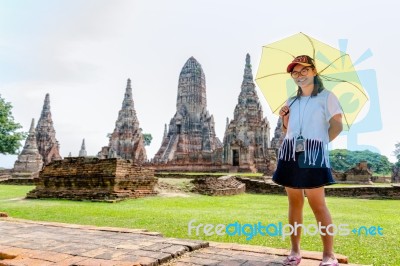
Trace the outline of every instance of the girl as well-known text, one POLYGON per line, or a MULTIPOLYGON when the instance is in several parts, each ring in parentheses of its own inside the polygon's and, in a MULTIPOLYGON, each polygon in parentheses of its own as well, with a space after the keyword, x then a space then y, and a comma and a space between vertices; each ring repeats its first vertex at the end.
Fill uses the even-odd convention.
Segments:
MULTIPOLYGON (((328 143, 337 137, 342 130, 342 110, 336 96, 324 88, 321 80, 317 73, 313 59, 305 54, 297 57, 288 65, 287 70, 298 86, 297 97, 290 98, 285 106, 280 109, 283 130, 286 134, 279 151, 278 167, 273 176, 274 182, 285 187, 289 202, 289 222, 295 229, 295 224, 303 224, 302 214, 304 202, 304 192, 318 223, 324 228, 332 223, 331 216, 325 202, 324 186, 336 183, 332 176, 329 164, 329 156, 327 148, 328 143)), ((333 251, 333 234, 332 230, 321 229, 321 235, 323 246, 323 257, 320 266, 339 266, 338 262, 335 258, 333 251)), ((284 265, 297 265, 301 262, 300 247, 301 226, 291 236, 291 254, 284 260, 284 265)))

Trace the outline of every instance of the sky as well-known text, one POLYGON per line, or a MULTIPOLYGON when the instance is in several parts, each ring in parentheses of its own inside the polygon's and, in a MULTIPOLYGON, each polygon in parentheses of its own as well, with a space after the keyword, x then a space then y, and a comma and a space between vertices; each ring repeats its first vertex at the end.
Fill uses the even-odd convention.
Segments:
MULTIPOLYGON (((387 0, 377 1, 276 1, 250 0, 242 1, 222 0, 216 1, 172 0, 166 1, 136 0, 0 0, 0 95, 13 105, 12 111, 15 121, 21 124, 24 131, 28 131, 32 118, 39 119, 46 92, 50 94, 52 116, 62 156, 77 156, 84 137, 88 155, 96 155, 100 148, 108 144, 107 134, 112 132, 121 106, 128 77, 132 80, 133 96, 138 119, 143 132, 152 134, 153 138, 151 145, 146 147, 148 157, 152 158, 160 147, 165 123, 169 123, 176 111, 176 98, 179 74, 186 61, 192 56, 202 65, 206 79, 208 112, 214 116, 217 135, 222 141, 227 117, 232 118, 242 82, 246 53, 250 54, 254 77, 260 60, 263 46, 299 32, 303 32, 336 48, 345 40, 347 44, 346 51, 356 63, 356 69, 371 86, 370 96, 371 100, 364 108, 358 122, 349 132, 343 132, 330 148, 368 149, 381 153, 394 162, 394 145, 400 141, 399 127, 396 122, 400 114, 397 107, 400 97, 397 68, 399 61, 400 33, 397 28, 399 3, 387 0)), ((278 117, 272 113, 259 89, 257 90, 264 113, 271 124, 271 136, 275 128, 278 117)), ((12 168, 17 155, 0 155, 0 167, 12 168)))

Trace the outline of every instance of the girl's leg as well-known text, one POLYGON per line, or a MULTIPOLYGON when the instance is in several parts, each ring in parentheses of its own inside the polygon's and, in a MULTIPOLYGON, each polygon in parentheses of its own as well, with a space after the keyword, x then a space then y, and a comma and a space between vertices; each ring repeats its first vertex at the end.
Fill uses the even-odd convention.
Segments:
MULTIPOLYGON (((304 189, 310 206, 314 214, 317 221, 321 223, 321 226, 327 226, 332 224, 332 219, 329 211, 326 204, 325 199, 325 195, 324 186, 319 188, 311 189, 304 189)), ((326 228, 321 230, 322 233, 321 236, 323 244, 323 262, 327 262, 330 258, 334 258, 333 247, 333 236, 328 234, 326 228)), ((329 232, 332 234, 334 229, 329 228, 329 232)))
MULTIPOLYGON (((303 220, 303 215, 304 195, 304 191, 301 189, 294 189, 286 187, 286 191, 288 196, 289 206, 289 222, 294 228, 295 223, 302 224, 303 220)), ((296 232, 291 235, 291 256, 299 256, 300 254, 301 227, 299 227, 296 232)))

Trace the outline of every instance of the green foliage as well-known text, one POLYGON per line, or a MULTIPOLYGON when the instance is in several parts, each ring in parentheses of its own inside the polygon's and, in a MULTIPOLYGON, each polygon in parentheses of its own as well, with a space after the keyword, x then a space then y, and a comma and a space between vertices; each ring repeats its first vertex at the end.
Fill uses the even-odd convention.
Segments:
POLYGON ((388 158, 378 153, 373 152, 368 150, 360 151, 352 151, 344 149, 337 149, 330 152, 330 160, 332 168, 337 171, 346 171, 354 167, 361 161, 367 161, 367 164, 371 171, 377 174, 382 174, 384 175, 390 173, 392 168, 393 164, 389 162, 388 158))
POLYGON ((143 133, 144 143, 145 146, 149 146, 150 145, 153 138, 151 134, 147 133, 143 133))
POLYGON ((26 136, 26 134, 22 132, 17 132, 18 129, 22 128, 22 126, 14 121, 14 118, 11 111, 12 107, 11 103, 5 101, 0 94, 0 154, 16 154, 21 145, 20 141, 22 141, 26 136))
POLYGON ((395 151, 393 153, 396 157, 397 159, 397 163, 396 161, 395 166, 400 167, 400 142, 399 142, 395 144, 395 151))

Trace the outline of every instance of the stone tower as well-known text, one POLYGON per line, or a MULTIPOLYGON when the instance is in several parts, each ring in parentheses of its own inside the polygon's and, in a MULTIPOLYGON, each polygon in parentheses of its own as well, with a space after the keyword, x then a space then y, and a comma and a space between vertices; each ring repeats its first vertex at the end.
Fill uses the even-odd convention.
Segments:
POLYGON ((50 109, 50 97, 48 92, 45 97, 44 103, 40 118, 36 127, 36 138, 38 150, 41 155, 43 159, 44 165, 46 165, 54 160, 61 160, 62 158, 59 152, 59 144, 57 140, 55 135, 56 133, 54 128, 53 123, 52 117, 50 109))
POLYGON ((271 156, 270 143, 270 125, 267 119, 263 117, 263 112, 255 88, 250 61, 250 55, 246 54, 246 61, 241 89, 238 99, 238 103, 234 110, 234 118, 228 124, 228 119, 224 138, 223 159, 223 163, 238 168, 242 171, 264 171, 268 164, 271 156))
POLYGON ((202 67, 195 58, 190 57, 181 70, 178 83, 178 88, 176 110, 174 117, 170 120, 169 127, 165 126, 164 135, 161 146, 154 158, 155 163, 166 163, 181 158, 192 156, 192 160, 195 153, 204 159, 198 159, 204 162, 213 160, 211 154, 217 149, 223 147, 220 141, 216 136, 214 126, 214 117, 207 112, 206 87, 205 76, 202 67), (205 154, 200 156, 200 152, 205 154))
POLYGON ((146 162, 147 159, 146 152, 144 145, 144 140, 141 128, 139 126, 139 122, 136 115, 132 93, 131 80, 128 79, 122 107, 118 114, 118 118, 115 124, 115 128, 109 139, 109 144, 107 147, 103 147, 99 155, 100 158, 115 158, 130 159, 139 164, 146 162))
POLYGON ((43 163, 42 158, 37 147, 35 127, 34 128, 35 122, 33 118, 32 120, 28 136, 25 143, 24 147, 22 151, 19 155, 17 160, 14 165, 14 172, 19 173, 33 173, 37 172, 42 169, 43 163))
POLYGON ((83 139, 81 146, 81 148, 79 152, 79 157, 86 157, 87 155, 85 144, 85 139, 83 139))
POLYGON ((277 124, 277 125, 274 132, 274 136, 271 141, 271 148, 275 149, 277 155, 278 153, 278 151, 285 136, 285 134, 282 129, 282 120, 283 119, 279 118, 277 124))

